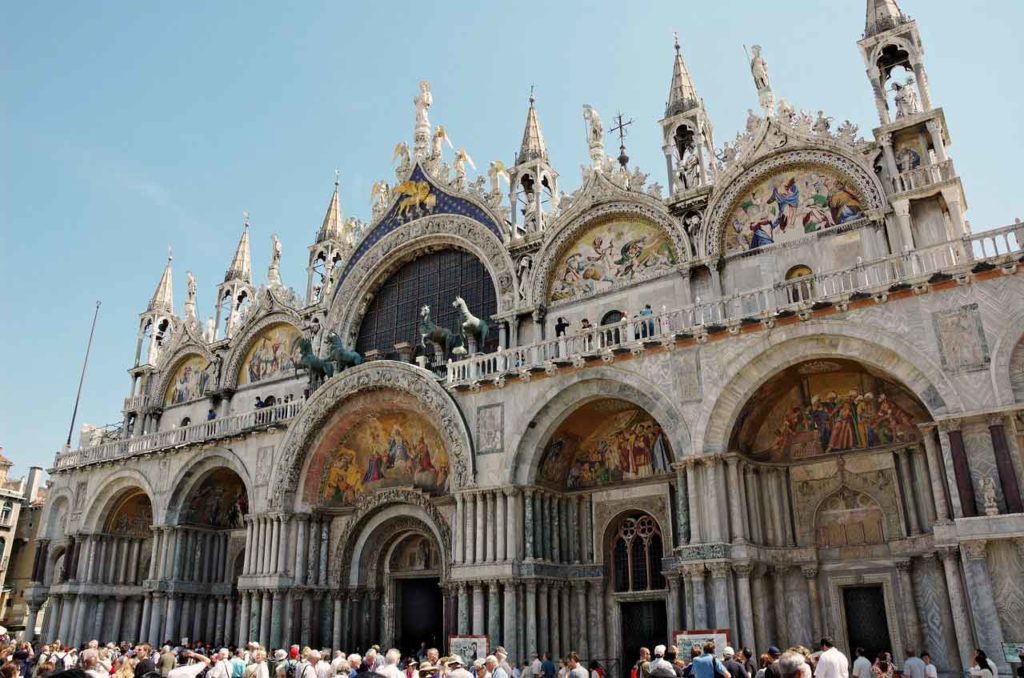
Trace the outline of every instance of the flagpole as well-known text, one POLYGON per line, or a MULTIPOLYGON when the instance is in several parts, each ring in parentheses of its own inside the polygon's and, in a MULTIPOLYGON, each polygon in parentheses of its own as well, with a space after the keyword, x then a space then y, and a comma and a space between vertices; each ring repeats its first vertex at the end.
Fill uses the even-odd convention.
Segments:
POLYGON ((66 442, 66 447, 70 447, 73 432, 75 423, 88 362, 99 310, 101 302, 97 300, 96 304, 85 355, 75 400, 72 417, 66 442))

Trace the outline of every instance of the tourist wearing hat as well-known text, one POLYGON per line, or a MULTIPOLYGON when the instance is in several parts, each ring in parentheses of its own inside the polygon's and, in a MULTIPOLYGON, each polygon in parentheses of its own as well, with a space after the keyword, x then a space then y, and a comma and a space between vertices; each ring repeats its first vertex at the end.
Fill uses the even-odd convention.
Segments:
POLYGON ((420 678, 431 678, 438 673, 438 667, 433 664, 428 660, 423 660, 418 667, 418 673, 420 678))
POLYGON ((449 657, 446 665, 448 678, 474 678, 474 675, 464 668, 464 665, 461 657, 456 654, 449 657))

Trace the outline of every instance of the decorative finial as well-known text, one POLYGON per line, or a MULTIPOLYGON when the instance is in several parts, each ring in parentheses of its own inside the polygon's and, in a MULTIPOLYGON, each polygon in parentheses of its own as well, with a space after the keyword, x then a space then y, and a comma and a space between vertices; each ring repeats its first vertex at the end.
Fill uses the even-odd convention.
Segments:
POLYGON ((244 229, 248 229, 250 225, 250 215, 248 211, 243 211, 244 229))
POLYGON ((617 132, 620 140, 620 154, 617 159, 624 169, 628 163, 629 158, 624 145, 624 139, 627 133, 626 127, 634 122, 632 119, 626 120, 621 112, 615 117, 616 123, 609 131, 609 135, 617 132))
POLYGON ((173 259, 172 246, 168 245, 168 255, 167 259, 169 263, 173 259))
POLYGON ((336 167, 335 174, 335 187, 338 188, 340 183, 340 172, 336 167))
POLYGON ((678 31, 673 31, 674 41, 674 47, 677 54, 681 53, 680 52, 680 44, 678 35, 678 31))
POLYGON ((530 90, 529 102, 531 107, 532 107, 535 101, 534 90, 534 85, 531 85, 530 90))

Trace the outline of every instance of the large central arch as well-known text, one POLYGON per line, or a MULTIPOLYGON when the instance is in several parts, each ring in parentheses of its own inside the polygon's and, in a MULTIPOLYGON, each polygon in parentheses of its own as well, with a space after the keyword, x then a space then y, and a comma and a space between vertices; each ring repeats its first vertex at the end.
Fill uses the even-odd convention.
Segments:
POLYGON ((468 431, 462 415, 452 398, 436 381, 430 373, 406 363, 387 361, 375 361, 349 369, 331 379, 315 392, 303 409, 301 415, 289 426, 287 435, 281 445, 280 458, 270 483, 274 493, 270 503, 275 510, 287 510, 295 504, 301 477, 317 436, 333 415, 354 395, 374 390, 391 390, 406 393, 414 397, 429 415, 443 442, 449 458, 449 481, 451 490, 463 488, 472 483, 474 477, 472 448, 468 431))
POLYGON ((509 310, 514 302, 514 267, 508 252, 498 238, 485 226, 467 217, 448 215, 439 215, 418 219, 398 227, 383 236, 361 257, 336 288, 325 326, 336 330, 340 336, 353 345, 362 319, 376 290, 402 265, 422 254, 444 248, 453 248, 471 253, 485 266, 494 282, 497 299, 497 311, 499 315, 509 310))

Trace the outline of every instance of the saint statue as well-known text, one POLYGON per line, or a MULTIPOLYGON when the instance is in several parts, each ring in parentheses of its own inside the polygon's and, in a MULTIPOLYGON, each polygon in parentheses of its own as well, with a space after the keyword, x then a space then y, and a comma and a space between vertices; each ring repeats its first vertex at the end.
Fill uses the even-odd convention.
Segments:
POLYGON ((430 124, 428 116, 428 112, 432 102, 432 97, 430 89, 430 85, 428 81, 424 80, 419 83, 420 90, 420 94, 415 97, 414 101, 416 116, 416 128, 425 127, 429 130, 430 124))
POLYGON ((920 110, 916 92, 913 86, 914 80, 909 77, 904 85, 894 82, 891 89, 895 92, 895 100, 897 112, 896 118, 900 118, 918 113, 920 110))
POLYGON ((600 171, 603 165, 604 156, 603 127, 601 119, 596 109, 589 105, 583 105, 583 112, 584 119, 587 126, 587 141, 593 169, 600 171))
POLYGON ((766 63, 761 55, 761 46, 755 45, 751 46, 752 55, 750 67, 758 93, 771 89, 770 81, 766 63))
POLYGON ((280 268, 282 248, 281 243, 276 234, 272 234, 272 256, 268 271, 268 283, 273 286, 279 286, 282 284, 280 276, 280 268))
POLYGON ((186 305, 190 304, 194 306, 196 299, 196 281, 191 271, 187 271, 187 294, 186 305))

